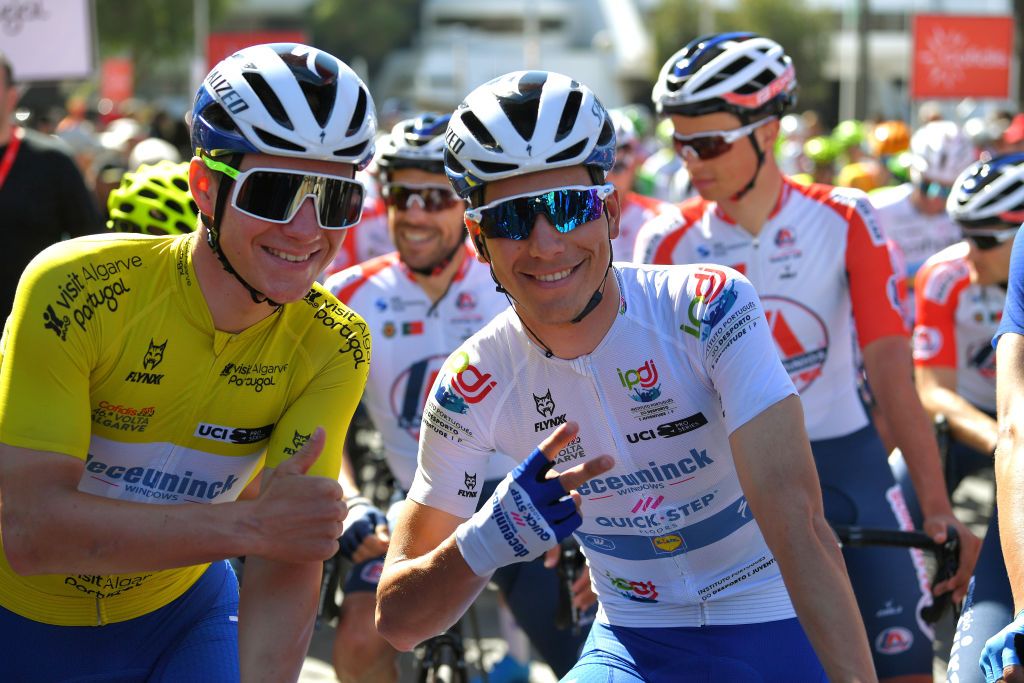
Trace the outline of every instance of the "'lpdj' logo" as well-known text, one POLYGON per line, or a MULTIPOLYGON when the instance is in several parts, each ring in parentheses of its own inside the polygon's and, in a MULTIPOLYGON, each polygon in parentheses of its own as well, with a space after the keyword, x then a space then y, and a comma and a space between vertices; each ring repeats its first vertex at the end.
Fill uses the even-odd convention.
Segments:
POLYGON ((660 396, 660 385, 658 385, 658 372, 654 360, 649 360, 638 369, 631 369, 624 372, 620 369, 616 369, 622 386, 631 392, 630 397, 635 401, 645 403, 653 401, 660 396))

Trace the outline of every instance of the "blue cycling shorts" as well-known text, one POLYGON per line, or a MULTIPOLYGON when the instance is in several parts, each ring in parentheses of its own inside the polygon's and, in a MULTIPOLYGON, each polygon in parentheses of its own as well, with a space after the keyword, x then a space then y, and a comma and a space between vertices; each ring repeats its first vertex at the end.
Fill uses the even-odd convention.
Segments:
POLYGON ((796 617, 785 620, 752 624, 665 628, 631 628, 595 623, 583 648, 583 654, 575 666, 561 679, 563 683, 718 683, 724 681, 742 681, 746 683, 826 683, 828 678, 796 617))
MULTIPOLYGON (((848 547, 843 550, 844 560, 866 629, 878 678, 931 673, 933 631, 920 616, 920 609, 932 603, 924 557, 921 550, 879 547, 848 547)), ((822 491, 825 515, 829 523, 888 529, 909 529, 913 527, 900 489, 889 466, 885 449, 872 425, 845 436, 811 442, 822 491)))
POLYGON ((1014 605, 1012 592, 1002 553, 999 533, 997 509, 992 515, 957 626, 948 662, 947 679, 950 683, 985 683, 985 678, 979 664, 982 652, 987 640, 1000 631, 1014 619, 1014 605))
POLYGON ((82 683, 109 683, 202 681, 206 683, 233 683, 239 681, 238 636, 238 583, 227 561, 212 564, 183 595, 158 610, 134 619, 102 626, 58 626, 40 623, 0 608, 0 638, 5 653, 0 658, 0 680, 27 683, 77 682, 82 683))

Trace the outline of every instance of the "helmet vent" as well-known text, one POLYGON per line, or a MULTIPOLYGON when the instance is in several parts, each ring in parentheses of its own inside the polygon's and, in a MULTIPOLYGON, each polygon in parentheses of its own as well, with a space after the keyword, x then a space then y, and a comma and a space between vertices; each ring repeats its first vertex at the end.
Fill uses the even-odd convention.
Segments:
POLYGON ((175 178, 170 181, 178 189, 184 192, 189 192, 190 189, 187 182, 183 179, 179 178, 175 178))
MULTIPOLYGON (((337 82, 332 80, 325 84, 319 85, 304 81, 299 83, 315 119, 322 129, 324 128, 329 120, 336 101, 337 89, 337 82)), ((358 95, 363 96, 361 88, 358 95)))
POLYGON ((369 143, 367 142, 363 142, 356 145, 334 151, 333 156, 352 158, 362 157, 361 156, 369 143))
POLYGON ((570 160, 580 155, 586 147, 588 141, 585 139, 546 159, 546 163, 553 163, 570 160))
POLYGON ((476 140, 486 149, 502 154, 503 150, 487 129, 472 111, 468 111, 461 115, 463 123, 476 140))
POLYGON ((562 140, 572 132, 578 115, 583 96, 582 92, 578 90, 574 90, 569 93, 559 121, 556 133, 555 140, 557 142, 562 140))
POLYGON ((238 131, 237 127, 232 119, 220 104, 213 102, 201 112, 201 117, 207 121, 209 125, 215 129, 223 131, 238 131))
POLYGON ((519 167, 515 164, 511 164, 494 162, 476 161, 475 160, 471 162, 481 170, 487 173, 499 173, 514 170, 519 167))
MULTIPOLYGON (((363 124, 367 109, 367 95, 364 87, 359 87, 358 90, 356 105, 346 131, 346 136, 349 137, 357 133, 363 124)), ((326 120, 320 123, 323 126, 326 120)))
MULTIPOLYGON (((610 143, 614 134, 614 128, 610 119, 606 118, 598 139, 597 144, 599 147, 610 143)), ((626 144, 626 141, 617 141, 618 144, 626 144)))
POLYGON ((255 126, 253 129, 263 142, 270 146, 286 150, 300 152, 305 151, 304 147, 295 144, 286 140, 261 129, 255 126))
POLYGON ((150 199, 158 199, 157 194, 152 190, 148 188, 144 188, 139 190, 137 194, 142 197, 150 199))
POLYGON ((287 114, 281 102, 274 91, 260 74, 252 71, 243 72, 243 77, 256 94, 261 103, 266 109, 276 123, 289 130, 294 130, 294 126, 287 114))

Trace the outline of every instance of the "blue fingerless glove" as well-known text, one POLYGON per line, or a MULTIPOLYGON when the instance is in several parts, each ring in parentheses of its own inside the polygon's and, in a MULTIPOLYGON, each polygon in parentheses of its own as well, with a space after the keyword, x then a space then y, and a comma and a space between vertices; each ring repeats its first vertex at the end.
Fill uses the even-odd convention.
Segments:
POLYGON ((986 683, 994 683, 1003 677, 1004 668, 1008 666, 1021 666, 1021 661, 1017 648, 1018 641, 1024 647, 1024 610, 1022 610, 1013 621, 998 633, 987 640, 979 661, 979 665, 985 677, 986 683))
POLYGON ((556 545, 580 526, 582 520, 574 502, 557 478, 544 478, 553 465, 538 448, 502 480, 491 497, 474 516, 459 526, 456 531, 456 542, 468 565, 478 576, 488 576, 501 566, 535 558, 556 545))
POLYGON ((387 522, 385 514, 363 497, 353 497, 346 502, 348 506, 348 513, 344 521, 342 534, 339 539, 340 552, 346 559, 351 560, 353 555, 365 539, 375 533, 378 526, 382 525, 387 526, 387 522))

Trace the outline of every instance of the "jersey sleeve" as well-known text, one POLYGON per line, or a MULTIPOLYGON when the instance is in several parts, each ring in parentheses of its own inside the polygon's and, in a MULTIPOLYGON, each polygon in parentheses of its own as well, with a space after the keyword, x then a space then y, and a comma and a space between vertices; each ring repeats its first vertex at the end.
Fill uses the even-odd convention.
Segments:
POLYGON ((494 429, 490 416, 496 414, 499 397, 493 389, 493 380, 489 372, 481 369, 478 356, 464 347, 451 355, 430 390, 421 423, 417 469, 408 496, 411 500, 466 519, 473 514, 486 475, 488 462, 494 450, 492 437, 494 429))
POLYGON ((88 325, 82 307, 76 307, 78 297, 84 290, 77 259, 78 244, 66 241, 45 250, 30 263, 21 277, 11 313, 0 341, 0 442, 17 447, 61 453, 85 460, 91 433, 89 401, 90 374, 97 361, 99 336, 102 326, 98 321, 88 325))
POLYGON ((858 197, 848 196, 842 198, 844 212, 848 222, 845 268, 848 276, 853 315, 860 346, 864 348, 874 340, 887 336, 907 336, 907 330, 903 315, 903 301, 905 297, 905 285, 895 273, 886 238, 866 197, 862 195, 858 197))
POLYGON ((340 470, 343 446, 354 413, 366 383, 369 368, 371 348, 370 332, 362 318, 354 314, 346 321, 350 332, 342 338, 342 345, 327 364, 315 371, 305 390, 290 404, 275 426, 268 446, 266 467, 276 467, 293 455, 308 439, 316 428, 321 426, 325 429, 327 438, 322 454, 307 473, 337 479, 340 470), (360 355, 347 350, 356 348, 362 350, 360 355))
POLYGON ((956 322, 955 318, 958 298, 961 291, 970 281, 963 277, 958 278, 956 265, 946 262, 927 261, 915 276, 915 323, 913 331, 913 365, 920 367, 957 367, 956 322))
MULTIPOLYGON (((1006 333, 1012 333, 1024 335, 1024 240, 1019 229, 1012 250, 1007 292, 1002 319, 993 340, 993 345, 997 344, 1000 337, 1006 333)), ((1024 226, 1020 229, 1024 231, 1024 226)))
POLYGON ((693 270, 686 282, 685 310, 678 312, 686 322, 679 328, 697 344, 704 369, 712 385, 720 396, 727 430, 731 433, 788 395, 797 393, 778 355, 759 299, 751 283, 735 270, 723 266, 700 265, 693 270))
POLYGON ((634 244, 633 257, 634 263, 668 265, 675 263, 673 252, 678 243, 682 239, 690 225, 692 216, 683 214, 679 207, 666 204, 666 209, 656 215, 639 228, 634 244))

